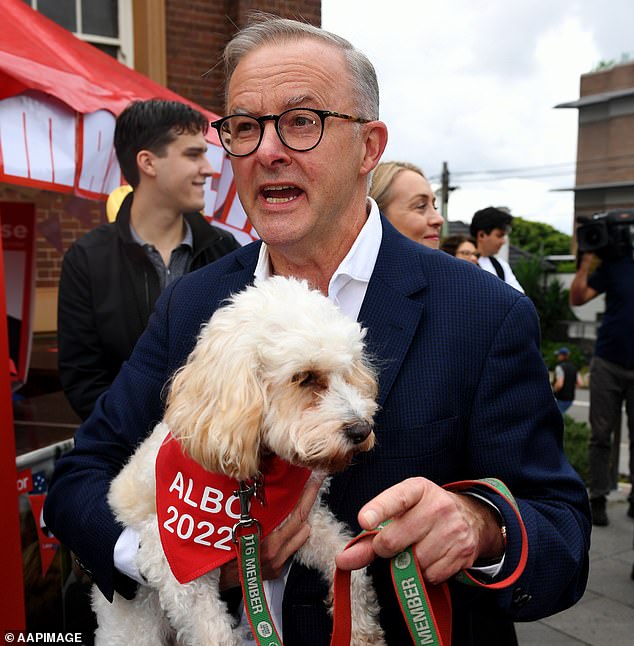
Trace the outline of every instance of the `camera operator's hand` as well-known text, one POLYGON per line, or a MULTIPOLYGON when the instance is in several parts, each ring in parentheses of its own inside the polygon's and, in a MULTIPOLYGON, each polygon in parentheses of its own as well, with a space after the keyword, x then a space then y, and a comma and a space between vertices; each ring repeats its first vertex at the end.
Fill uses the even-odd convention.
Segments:
POLYGON ((570 287, 570 304, 573 306, 579 306, 584 304, 597 296, 599 292, 588 286, 588 278, 592 266, 596 259, 595 253, 583 253, 578 261, 577 271, 570 287))
POLYGON ((591 252, 581 252, 577 251, 576 268, 576 272, 585 271, 588 275, 591 271, 592 265, 598 260, 597 256, 591 252))

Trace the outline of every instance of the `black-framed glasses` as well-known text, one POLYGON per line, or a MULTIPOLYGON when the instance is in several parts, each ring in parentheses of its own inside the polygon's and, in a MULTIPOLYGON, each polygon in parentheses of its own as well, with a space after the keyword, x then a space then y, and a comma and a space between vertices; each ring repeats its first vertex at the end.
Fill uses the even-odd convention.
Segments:
POLYGON ((256 151, 262 141, 265 121, 273 121, 277 134, 284 145, 294 151, 302 152, 314 149, 320 142, 323 135, 325 119, 329 117, 343 119, 357 123, 369 123, 371 120, 340 113, 333 111, 308 108, 293 108, 276 115, 265 115, 258 117, 239 114, 229 115, 209 124, 217 130, 223 148, 231 155, 237 157, 247 156, 256 151))

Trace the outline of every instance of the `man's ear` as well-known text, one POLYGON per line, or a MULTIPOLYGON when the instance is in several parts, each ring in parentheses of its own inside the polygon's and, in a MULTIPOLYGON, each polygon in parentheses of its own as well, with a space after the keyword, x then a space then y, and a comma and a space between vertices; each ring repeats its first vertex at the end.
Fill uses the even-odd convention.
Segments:
POLYGON ((147 150, 142 150, 137 153, 136 160, 139 172, 152 177, 156 176, 156 170, 154 166, 155 156, 153 153, 147 150))
POLYGON ((364 126, 366 130, 364 134, 365 140, 364 153, 361 166, 361 173, 366 175, 372 171, 379 162, 387 144, 388 138, 387 126, 381 121, 373 121, 364 126))

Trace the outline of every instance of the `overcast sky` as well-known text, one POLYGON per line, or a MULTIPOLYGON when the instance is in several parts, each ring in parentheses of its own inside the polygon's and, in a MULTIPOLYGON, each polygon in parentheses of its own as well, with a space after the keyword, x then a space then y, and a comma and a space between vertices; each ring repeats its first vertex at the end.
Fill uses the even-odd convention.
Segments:
POLYGON ((444 160, 448 163, 451 185, 456 186, 449 200, 449 219, 469 222, 474 211, 489 205, 510 207, 512 214, 547 223, 569 234, 572 228, 573 202, 572 192, 553 192, 548 189, 574 186, 578 110, 554 109, 554 105, 579 98, 579 76, 592 70, 600 60, 634 60, 634 0, 424 0, 366 0, 362 3, 322 0, 322 27, 345 37, 370 57, 377 70, 381 94, 381 117, 389 127, 389 143, 382 160, 406 160, 418 164, 433 181, 439 178, 444 160), (495 171, 484 175, 470 172, 495 171))

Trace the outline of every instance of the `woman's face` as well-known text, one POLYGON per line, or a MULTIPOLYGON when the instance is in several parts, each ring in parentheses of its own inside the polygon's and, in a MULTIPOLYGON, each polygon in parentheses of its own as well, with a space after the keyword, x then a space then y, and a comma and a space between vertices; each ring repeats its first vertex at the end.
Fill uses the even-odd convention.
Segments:
POLYGON ((457 247, 455 255, 458 258, 469 261, 477 265, 478 265, 478 260, 479 254, 477 253, 475 245, 469 241, 464 241, 457 247))
POLYGON ((395 177, 390 188, 391 202, 384 208, 384 213, 397 230, 413 240, 435 249, 439 248, 440 235, 443 219, 436 209, 435 204, 435 197, 428 181, 418 173, 408 169, 400 171, 395 177))

